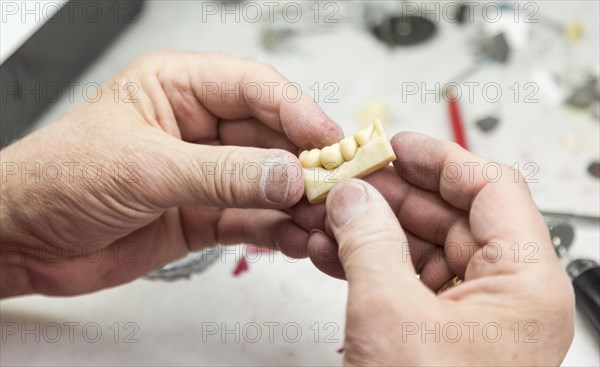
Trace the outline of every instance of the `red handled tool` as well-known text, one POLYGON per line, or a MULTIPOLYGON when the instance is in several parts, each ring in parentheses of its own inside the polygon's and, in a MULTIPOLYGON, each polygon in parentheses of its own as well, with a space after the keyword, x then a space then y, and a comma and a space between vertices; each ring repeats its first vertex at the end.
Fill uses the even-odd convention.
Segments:
POLYGON ((457 99, 452 96, 448 96, 449 100, 449 109, 451 125, 455 142, 465 149, 469 149, 467 142, 464 128, 457 99))

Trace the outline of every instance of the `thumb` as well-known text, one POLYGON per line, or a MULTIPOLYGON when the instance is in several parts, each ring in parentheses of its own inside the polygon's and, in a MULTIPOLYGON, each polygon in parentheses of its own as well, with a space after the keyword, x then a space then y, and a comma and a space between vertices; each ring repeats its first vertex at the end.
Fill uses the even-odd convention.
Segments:
POLYGON ((283 208, 292 206, 301 199, 304 189, 301 167, 297 157, 286 151, 275 149, 264 149, 230 146, 210 146, 187 143, 173 139, 166 143, 162 143, 160 149, 154 149, 146 168, 142 167, 140 171, 150 171, 149 175, 141 174, 152 178, 151 187, 144 187, 147 199, 162 208, 196 205, 219 207, 260 208, 283 208))
POLYGON ((425 296, 427 291, 416 277, 410 258, 406 237, 389 205, 377 190, 365 182, 358 180, 348 180, 336 185, 328 195, 326 206, 329 224, 339 246, 338 255, 349 284, 346 324, 344 347, 344 365, 387 365, 391 363, 386 358, 391 350, 397 350, 399 337, 399 322, 415 319, 417 311, 426 308, 430 298, 425 296))
POLYGON ((396 292, 403 288, 418 286, 422 287, 417 279, 411 261, 406 237, 395 215, 385 200, 376 189, 364 181, 353 179, 341 183, 335 186, 328 196, 326 205, 329 224, 339 246, 338 254, 350 286, 350 299, 354 292, 369 292, 373 289, 388 289, 394 287, 396 292))

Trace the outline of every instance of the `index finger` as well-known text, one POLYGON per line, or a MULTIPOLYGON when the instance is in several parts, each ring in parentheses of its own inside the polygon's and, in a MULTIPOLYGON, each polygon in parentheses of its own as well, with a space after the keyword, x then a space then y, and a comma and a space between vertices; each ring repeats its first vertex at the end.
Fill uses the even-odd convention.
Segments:
POLYGON ((211 53, 170 52, 165 55, 161 54, 155 55, 155 71, 171 105, 184 140, 195 141, 194 137, 201 136, 205 128, 214 128, 220 119, 235 120, 254 117, 275 131, 285 134, 289 140, 300 148, 305 149, 333 144, 343 138, 342 129, 328 117, 311 97, 303 93, 297 84, 291 82, 269 65, 255 61, 223 54, 211 53), (212 126, 204 126, 208 118, 212 126))
POLYGON ((521 174, 505 165, 477 156, 450 142, 431 138, 415 133, 400 133, 392 138, 392 145, 398 159, 394 164, 396 170, 403 179, 414 185, 424 189, 438 192, 444 200, 456 207, 469 212, 469 224, 475 240, 482 244, 497 244, 507 259, 511 253, 510 246, 517 244, 522 248, 531 242, 538 246, 540 256, 554 261, 556 257, 551 246, 547 229, 541 216, 532 198, 528 185, 521 174))

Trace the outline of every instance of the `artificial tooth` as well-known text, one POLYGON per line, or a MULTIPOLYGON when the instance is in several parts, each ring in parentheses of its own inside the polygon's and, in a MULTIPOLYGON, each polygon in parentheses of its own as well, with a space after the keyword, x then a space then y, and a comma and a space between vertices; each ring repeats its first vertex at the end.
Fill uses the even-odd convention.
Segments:
POLYGON ((328 193, 337 183, 349 178, 358 178, 363 177, 384 167, 396 159, 393 149, 385 134, 380 121, 376 120, 373 124, 363 129, 354 135, 343 139, 338 143, 326 148, 321 151, 314 149, 310 151, 303 152, 300 156, 304 171, 305 192, 309 203, 318 203, 324 201, 328 193), (329 172, 323 172, 319 169, 312 169, 312 167, 320 165, 321 161, 329 172))
POLYGON ((320 150, 315 148, 309 151, 308 152, 306 156, 305 161, 302 166, 306 168, 316 167, 320 166, 320 155, 321 151, 320 150))
POLYGON ((368 125, 370 126, 364 128, 360 130, 354 134, 354 137, 359 145, 362 146, 368 143, 371 139, 373 132, 373 124, 368 125))
POLYGON ((320 155, 320 159, 322 166, 328 169, 332 169, 337 167, 343 163, 344 161, 340 147, 340 143, 336 143, 331 146, 326 147, 322 149, 320 155))
POLYGON ((299 157, 298 157, 302 167, 304 168, 308 168, 309 167, 308 165, 307 158, 309 151, 307 150, 305 150, 300 153, 299 157))
POLYGON ((354 137, 350 136, 345 138, 339 142, 342 155, 345 161, 349 161, 353 159, 356 154, 358 147, 357 143, 354 137))

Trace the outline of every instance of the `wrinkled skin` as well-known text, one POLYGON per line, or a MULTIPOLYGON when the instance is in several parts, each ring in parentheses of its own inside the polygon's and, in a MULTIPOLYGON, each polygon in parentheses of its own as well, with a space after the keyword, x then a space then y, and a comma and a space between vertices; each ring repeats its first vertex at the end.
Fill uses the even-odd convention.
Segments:
POLYGON ((337 184, 329 194, 325 205, 313 206, 302 203, 294 208, 294 215, 304 228, 319 226, 320 231, 311 232, 308 248, 311 259, 319 269, 335 277, 348 279, 349 287, 344 361, 346 365, 492 365, 560 365, 573 339, 574 300, 572 287, 554 252, 547 228, 533 201, 524 177, 509 168, 474 155, 455 144, 412 133, 399 133, 390 141, 398 158, 394 165, 371 175, 365 180, 351 180, 337 184), (435 291, 456 275, 466 281, 436 296, 435 291))
POLYGON ((176 52, 159 52, 140 57, 104 85, 100 101, 83 103, 56 122, 2 150, 3 174, 2 201, 3 280, 13 279, 2 287, 2 296, 32 293, 67 296, 90 292, 128 282, 187 254, 215 244, 253 243, 278 247, 290 256, 305 257, 298 249, 305 248, 308 232, 298 227, 284 210, 299 201, 303 193, 303 181, 289 166, 300 167, 296 155, 300 149, 331 144, 344 137, 340 130, 307 95, 297 99, 292 91, 282 92, 288 81, 268 65, 225 55, 176 52), (39 175, 20 175, 23 161, 32 171, 36 163, 40 165, 39 175), (114 83, 120 87, 119 100, 115 100, 114 83), (260 85, 260 94, 246 85, 260 85), (6 173, 7 164, 20 170, 6 173), (236 171, 238 176, 224 174, 225 170, 236 171), (62 173, 59 180, 55 180, 59 168, 62 173), (104 170, 99 173, 93 168, 102 166, 104 170))
POLYGON ((129 282, 171 261, 216 244, 249 243, 277 248, 289 256, 310 258, 318 269, 332 276, 348 280, 349 288, 344 361, 348 365, 559 365, 573 338, 573 294, 568 280, 555 257, 546 228, 522 176, 501 165, 499 181, 491 182, 481 168, 489 162, 452 144, 411 133, 400 133, 391 140, 398 162, 361 180, 350 180, 336 185, 323 205, 309 205, 303 198, 303 179, 290 174, 299 163, 295 155, 301 150, 333 144, 343 137, 341 130, 307 95, 291 100, 282 92, 287 80, 267 65, 226 55, 173 52, 158 52, 140 57, 106 84, 98 101, 83 103, 56 122, 2 150, 0 293, 1 297, 34 294, 66 296, 83 294, 129 282), (457 274, 466 282, 437 296, 435 291, 457 274), (248 179, 248 170, 231 175, 231 169, 258 166, 258 179, 248 179), (463 168, 461 177, 442 171, 451 162, 463 168), (29 171, 39 163, 41 172, 22 175, 22 163, 29 171), (122 90, 115 100, 114 83, 122 90), (463 335, 457 340, 456 327, 463 335))

